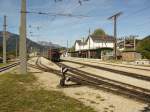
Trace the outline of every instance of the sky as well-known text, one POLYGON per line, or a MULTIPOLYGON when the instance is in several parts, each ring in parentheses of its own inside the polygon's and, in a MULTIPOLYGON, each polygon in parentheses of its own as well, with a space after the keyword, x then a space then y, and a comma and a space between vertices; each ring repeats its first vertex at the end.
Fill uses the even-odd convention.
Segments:
MULTIPOLYGON (((69 14, 76 15, 76 17, 57 16, 47 15, 41 15, 33 13, 27 13, 27 35, 31 40, 36 41, 50 41, 54 43, 59 45, 66 46, 68 40, 70 48, 74 44, 75 40, 86 38, 89 34, 89 28, 92 34, 95 29, 100 28, 104 29, 108 35, 113 35, 113 21, 107 18, 111 16, 118 12, 124 12, 118 19, 117 24, 117 37, 123 37, 131 35, 138 35, 138 38, 142 38, 150 34, 150 0, 91 0, 84 2, 80 5, 77 0, 64 0, 61 2, 53 2, 56 0, 27 0, 27 11, 34 12, 56 13, 59 14, 69 14), (82 15, 85 17, 77 17, 77 15, 82 15)), ((19 34, 20 16, 21 0, 0 0, 0 30, 3 30, 3 16, 6 15, 7 17, 7 30, 13 33, 19 34)))

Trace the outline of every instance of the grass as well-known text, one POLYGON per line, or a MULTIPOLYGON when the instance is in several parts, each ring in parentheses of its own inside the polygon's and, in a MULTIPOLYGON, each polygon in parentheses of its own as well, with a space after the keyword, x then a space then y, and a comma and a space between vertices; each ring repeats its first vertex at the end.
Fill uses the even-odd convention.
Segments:
POLYGON ((95 101, 87 99, 89 100, 86 100, 92 104, 100 104, 95 102, 95 101))
POLYGON ((102 98, 99 94, 98 96, 97 94, 96 99, 101 99, 102 98))
POLYGON ((11 64, 10 62, 5 64, 1 63, 0 62, 0 67, 3 67, 8 65, 11 64))
POLYGON ((35 83, 37 80, 35 76, 31 74, 27 75, 21 75, 11 74, 7 73, 9 74, 4 74, 0 76, 0 112, 95 112, 93 109, 84 105, 80 102, 79 101, 66 96, 63 93, 55 91, 48 91, 38 87, 39 86, 35 83))
POLYGON ((110 63, 121 64, 123 62, 120 60, 107 60, 106 62, 110 63))
POLYGON ((6 66, 7 64, 0 63, 0 67, 6 66))
POLYGON ((75 93, 75 95, 82 95, 82 93, 77 93, 79 92, 75 93))

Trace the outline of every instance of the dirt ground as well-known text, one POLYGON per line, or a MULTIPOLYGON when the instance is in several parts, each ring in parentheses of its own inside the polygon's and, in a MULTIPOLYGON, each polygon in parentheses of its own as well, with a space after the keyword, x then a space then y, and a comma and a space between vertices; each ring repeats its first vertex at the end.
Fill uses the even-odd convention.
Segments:
MULTIPOLYGON (((35 75, 38 79, 38 81, 40 84, 40 86, 47 90, 54 90, 63 92, 66 96, 69 96, 73 98, 77 99, 85 104, 85 105, 90 106, 96 110, 98 112, 139 112, 144 109, 143 108, 147 106, 146 104, 131 100, 130 99, 115 95, 111 93, 104 92, 104 91, 80 85, 81 86, 72 85, 65 88, 63 88, 59 87, 59 85, 60 77, 52 73, 44 72, 41 71, 36 69, 30 68, 30 71, 35 74, 35 75)), ((45 59, 42 59, 43 65, 44 63, 48 66, 51 66, 51 62, 45 59)), ((34 58, 29 62, 34 64, 36 60, 36 58, 34 58)), ((55 67, 55 65, 52 64, 54 69, 55 67)))

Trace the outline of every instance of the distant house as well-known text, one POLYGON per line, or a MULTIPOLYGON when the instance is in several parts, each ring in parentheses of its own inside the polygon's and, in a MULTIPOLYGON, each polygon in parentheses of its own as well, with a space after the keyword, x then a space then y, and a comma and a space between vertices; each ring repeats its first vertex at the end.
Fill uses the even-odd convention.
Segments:
POLYGON ((80 40, 76 40, 75 43, 75 51, 79 51, 84 48, 83 45, 84 47, 84 43, 80 40))
POLYGON ((133 37, 129 36, 131 37, 127 37, 119 41, 117 41, 117 48, 120 52, 121 56, 121 59, 124 61, 133 61, 141 59, 141 54, 140 53, 136 51, 136 42, 137 44, 136 39, 137 38, 133 37))
POLYGON ((114 38, 112 36, 104 35, 98 36, 94 36, 90 35, 90 37, 89 35, 85 42, 83 42, 80 40, 76 40, 74 46, 75 44, 75 50, 76 56, 81 57, 83 57, 88 58, 86 57, 95 58, 102 58, 102 56, 107 55, 113 56, 112 55, 114 54, 112 53, 114 46, 114 38))
POLYGON ((117 41, 117 49, 121 51, 128 50, 132 51, 136 49, 136 43, 137 43, 135 38, 131 37, 133 38, 129 37, 127 37, 121 40, 117 41))

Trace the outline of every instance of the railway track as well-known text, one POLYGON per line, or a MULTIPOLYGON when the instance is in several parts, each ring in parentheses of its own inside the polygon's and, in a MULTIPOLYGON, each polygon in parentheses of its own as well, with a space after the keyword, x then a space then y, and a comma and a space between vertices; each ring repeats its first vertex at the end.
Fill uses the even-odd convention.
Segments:
MULTIPOLYGON (((53 73, 60 77, 62 76, 61 72, 58 70, 53 69, 46 66, 41 63, 41 62, 39 57, 36 62, 36 65, 30 64, 28 64, 30 67, 41 70, 41 71, 53 73)), ((82 84, 86 84, 87 85, 88 84, 89 85, 92 83, 85 80, 80 78, 81 77, 76 77, 73 75, 69 73, 65 74, 68 76, 72 76, 70 77, 70 81, 75 82, 77 82, 79 85, 82 81, 82 84)))
POLYGON ((146 81, 150 81, 150 77, 148 76, 141 75, 136 73, 132 73, 124 71, 113 69, 99 66, 87 64, 79 62, 71 61, 67 60, 63 60, 64 62, 68 62, 82 65, 94 68, 99 69, 106 71, 113 72, 111 73, 116 73, 122 75, 134 78, 146 81))
POLYGON ((129 66, 121 65, 114 64, 108 63, 99 62, 101 63, 98 62, 90 61, 84 61, 87 62, 99 64, 109 65, 118 67, 129 68, 133 69, 138 70, 150 71, 150 69, 142 68, 129 66))
POLYGON ((16 66, 19 65, 19 62, 15 62, 17 63, 10 64, 6 66, 0 68, 0 72, 3 72, 16 66))
POLYGON ((88 81, 90 80, 91 82, 95 82, 96 86, 96 87, 106 89, 104 90, 110 91, 117 94, 124 95, 130 98, 134 98, 139 100, 143 100, 142 101, 150 103, 150 90, 139 87, 134 86, 129 84, 124 83, 112 80, 102 77, 86 72, 79 70, 75 68, 73 68, 61 63, 57 63, 58 66, 64 66, 70 68, 69 71, 75 74, 77 75, 75 76, 79 76, 83 78, 88 81))
MULTIPOLYGON (((132 66, 128 66, 121 64, 123 65, 118 64, 114 64, 110 63, 106 62, 108 63, 102 62, 98 62, 90 60, 84 60, 84 62, 88 62, 92 63, 101 64, 113 66, 127 68, 131 68, 132 69, 139 70, 150 71, 150 69, 149 69, 145 67, 145 69, 143 65, 142 67, 144 68, 138 68, 141 66, 137 65, 134 65, 134 67, 132 66)), ((64 59, 61 60, 66 61, 64 59)), ((76 60, 79 61, 81 60, 76 60)))
MULTIPOLYGON (((88 86, 103 90, 107 92, 112 92, 110 93, 116 94, 121 96, 130 98, 131 99, 140 101, 146 103, 150 103, 150 90, 138 87, 131 85, 116 81, 105 78, 104 77, 96 76, 93 74, 88 73, 77 69, 75 68, 68 67, 68 66, 61 63, 55 63, 60 67, 64 66, 68 68, 69 68, 69 72, 65 75, 68 76, 69 76, 71 81, 76 82, 83 85, 88 85, 88 86)), ((61 76, 61 72, 59 70, 55 70, 44 65, 40 62, 40 59, 38 59, 38 60, 35 67, 46 72, 54 73, 55 74, 59 76, 61 76)))

